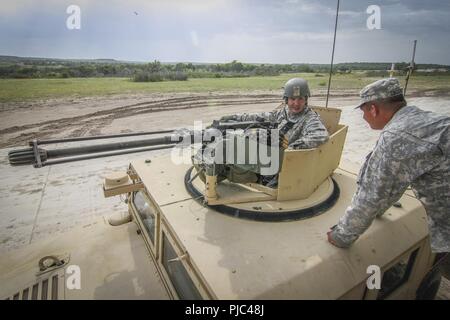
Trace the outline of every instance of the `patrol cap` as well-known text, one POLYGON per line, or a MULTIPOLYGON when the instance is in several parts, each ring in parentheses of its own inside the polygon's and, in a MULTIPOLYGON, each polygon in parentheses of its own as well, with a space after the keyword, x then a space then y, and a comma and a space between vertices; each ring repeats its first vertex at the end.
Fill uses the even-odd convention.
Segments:
POLYGON ((363 88, 360 92, 360 104, 354 109, 360 108, 364 103, 372 101, 380 100, 388 98, 395 97, 403 95, 403 91, 397 78, 386 78, 374 82, 370 84, 363 88))

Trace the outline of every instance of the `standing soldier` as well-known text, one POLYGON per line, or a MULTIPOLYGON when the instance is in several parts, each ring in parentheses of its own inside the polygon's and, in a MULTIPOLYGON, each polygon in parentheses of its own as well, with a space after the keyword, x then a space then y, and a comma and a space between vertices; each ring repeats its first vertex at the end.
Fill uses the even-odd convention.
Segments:
POLYGON ((382 130, 379 139, 360 170, 357 181, 358 186, 351 203, 337 225, 327 233, 329 242, 336 246, 343 248, 349 247, 371 224, 375 217, 379 217, 401 197, 409 185, 426 209, 431 240, 432 252, 450 252, 450 244, 450 118, 446 116, 424 111, 414 106, 407 106, 402 89, 397 79, 389 78, 377 81, 365 87, 360 93, 361 101, 358 107, 364 112, 363 118, 374 130, 382 130))

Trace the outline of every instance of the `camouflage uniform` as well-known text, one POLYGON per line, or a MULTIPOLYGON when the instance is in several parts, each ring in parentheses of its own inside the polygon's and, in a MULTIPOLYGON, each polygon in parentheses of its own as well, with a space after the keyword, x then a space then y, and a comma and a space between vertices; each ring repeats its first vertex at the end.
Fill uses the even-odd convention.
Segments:
POLYGON ((291 122, 295 122, 293 126, 286 134, 289 144, 289 148, 294 149, 303 149, 314 148, 324 143, 330 138, 327 130, 320 120, 320 116, 309 107, 305 106, 304 111, 297 113, 290 113, 287 105, 282 108, 282 109, 273 111, 254 114, 241 114, 223 117, 222 120, 249 121, 255 121, 264 120, 279 123, 279 129, 291 122))
MULTIPOLYGON (((405 106, 397 111, 389 122, 385 125, 373 150, 366 158, 357 178, 358 187, 350 205, 344 215, 328 236, 334 244, 340 247, 348 247, 369 227, 375 217, 380 216, 401 197, 410 184, 413 190, 426 209, 431 240, 431 247, 434 252, 450 252, 450 221, 449 217, 450 203, 450 117, 424 111, 414 106, 405 106)), ((381 90, 382 94, 377 95, 383 98, 395 95, 389 93, 391 84, 385 82, 380 84, 371 84, 375 87, 361 92, 362 101, 371 101, 377 94, 377 90, 381 90)))

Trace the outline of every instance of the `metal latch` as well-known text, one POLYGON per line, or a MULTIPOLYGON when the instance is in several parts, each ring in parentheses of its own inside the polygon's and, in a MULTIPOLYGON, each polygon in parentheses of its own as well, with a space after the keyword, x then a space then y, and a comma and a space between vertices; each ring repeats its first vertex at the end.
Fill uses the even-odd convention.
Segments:
POLYGON ((167 261, 170 263, 183 260, 183 259, 187 258, 187 253, 183 253, 185 254, 181 255, 176 258, 174 258, 167 261))
POLYGON ((39 271, 36 274, 36 276, 39 276, 45 273, 64 267, 69 262, 70 258, 70 254, 64 253, 65 254, 57 255, 50 255, 42 257, 39 261, 38 264, 39 271))
POLYGON ((115 172, 105 177, 103 185, 104 196, 109 197, 128 193, 137 191, 144 187, 142 182, 134 182, 130 177, 127 172, 115 172))

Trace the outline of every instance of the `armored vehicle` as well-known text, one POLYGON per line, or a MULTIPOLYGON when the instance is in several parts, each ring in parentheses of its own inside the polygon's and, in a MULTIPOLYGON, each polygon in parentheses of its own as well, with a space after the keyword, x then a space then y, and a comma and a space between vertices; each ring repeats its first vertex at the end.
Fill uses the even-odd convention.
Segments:
MULTIPOLYGON (((259 182, 258 175, 264 167, 259 158, 253 166, 230 161, 217 165, 213 162, 174 162, 174 148, 168 156, 153 158, 148 155, 129 164, 127 172, 113 174, 105 179, 103 189, 105 197, 125 195, 130 212, 102 219, 53 239, 31 245, 1 258, 1 296, 6 299, 308 299, 432 299, 439 288, 440 277, 434 265, 435 255, 431 253, 425 209, 409 190, 401 199, 370 227, 350 249, 339 249, 327 242, 326 233, 344 213, 356 188, 356 171, 340 161, 348 127, 339 123, 340 109, 316 107, 330 135, 329 141, 315 149, 281 150, 279 154, 278 187, 270 188, 259 182)), ((33 158, 38 166, 49 164, 51 153, 39 148, 39 142, 33 141, 31 149, 10 155, 10 162, 27 163, 33 158)), ((244 142, 244 149, 248 150, 251 135, 261 144, 263 140, 255 127, 270 128, 260 123, 246 126, 243 132, 252 132, 244 142)), ((166 138, 147 139, 140 147, 158 144, 171 145, 181 139, 166 138)), ((190 159, 195 159, 207 149, 208 144, 200 144, 190 159)), ((80 155, 80 150, 72 149, 58 154, 80 155)), ((116 150, 117 145, 104 149, 116 150)), ((217 123, 213 128, 224 129, 217 123)), ((246 152, 246 159, 254 152, 246 152)))

